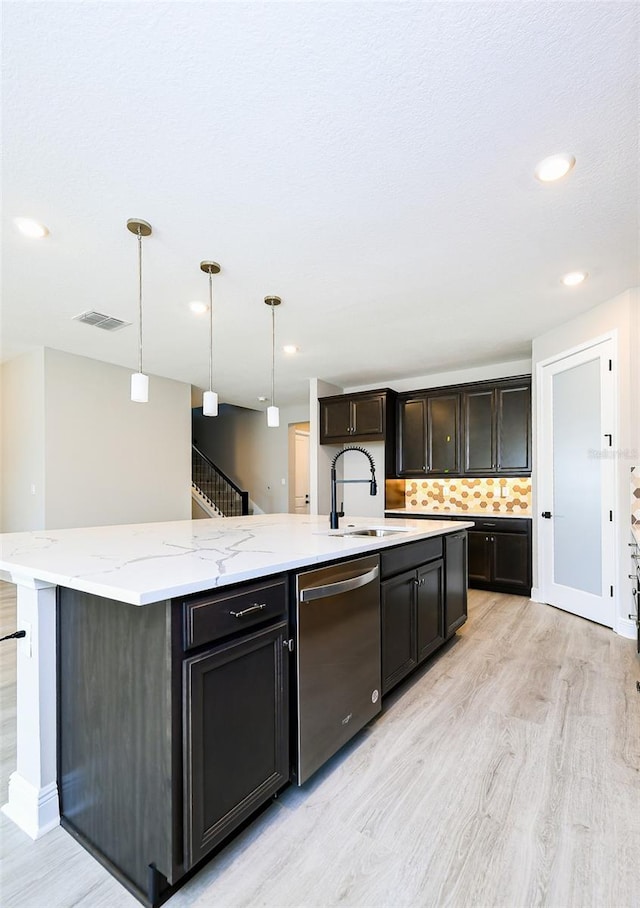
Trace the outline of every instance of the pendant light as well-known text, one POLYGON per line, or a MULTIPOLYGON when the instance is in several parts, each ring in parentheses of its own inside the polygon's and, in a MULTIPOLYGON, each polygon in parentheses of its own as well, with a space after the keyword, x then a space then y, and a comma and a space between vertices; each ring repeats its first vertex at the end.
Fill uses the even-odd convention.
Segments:
POLYGON ((211 261, 201 261, 200 266, 201 270, 209 275, 209 326, 210 330, 209 345, 209 390, 203 393, 203 415, 213 417, 218 416, 218 394, 213 391, 213 301, 212 278, 213 274, 217 274, 221 271, 219 263, 211 261))
POLYGON ((272 317, 272 358, 271 381, 271 405, 267 407, 267 427, 279 427, 279 410, 275 403, 275 308, 281 304, 281 299, 276 296, 267 296, 264 300, 265 304, 271 307, 272 317))
POLYGON ((127 224, 127 229, 136 235, 138 240, 138 274, 139 280, 138 309, 138 372, 131 375, 131 400, 135 402, 148 402, 148 392, 149 380, 147 375, 143 373, 142 354, 143 350, 142 333, 142 238, 151 235, 152 227, 148 222, 138 219, 128 219, 127 224))

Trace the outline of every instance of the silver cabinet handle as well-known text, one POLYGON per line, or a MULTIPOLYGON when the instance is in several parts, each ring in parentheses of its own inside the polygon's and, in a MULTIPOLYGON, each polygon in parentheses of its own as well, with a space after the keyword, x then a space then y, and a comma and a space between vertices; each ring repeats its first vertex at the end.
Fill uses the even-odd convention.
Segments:
POLYGON ((236 618, 241 618, 248 614, 253 612, 262 610, 266 608, 266 603, 255 603, 248 608, 238 612, 230 611, 229 614, 236 618))
POLYGON ((300 592, 300 601, 305 602, 320 599, 354 590, 366 585, 374 580, 378 577, 379 570, 377 565, 370 570, 370 571, 345 580, 332 583, 322 586, 305 589, 300 592))

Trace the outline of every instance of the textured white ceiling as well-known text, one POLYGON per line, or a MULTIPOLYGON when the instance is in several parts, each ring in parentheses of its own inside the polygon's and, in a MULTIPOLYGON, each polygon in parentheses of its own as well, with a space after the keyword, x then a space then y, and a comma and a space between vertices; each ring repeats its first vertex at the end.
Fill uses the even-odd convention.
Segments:
POLYGON ((208 380, 207 319, 191 315, 186 303, 208 296, 199 260, 212 257, 223 267, 215 282, 215 384, 223 400, 252 407, 270 388, 270 313, 262 298, 274 292, 284 300, 277 314, 278 344, 296 343, 302 351, 294 358, 278 353, 277 382, 279 403, 305 399, 311 375, 350 386, 528 356, 531 338, 638 282, 638 5, 630 3, 402 3, 33 2, 3 4, 3 357, 40 344, 136 368, 137 242, 124 226, 128 217, 150 220, 155 232, 145 243, 145 370, 206 387, 208 380), (571 151, 578 161, 572 175, 557 185, 540 185, 532 175, 537 160, 556 151, 571 151), (71 317, 91 307, 135 324, 112 335, 74 322, 71 317), (14 232, 12 218, 29 215, 49 225, 51 236, 32 242, 14 232), (559 283, 561 273, 580 268, 590 271, 590 281, 570 291, 559 283))

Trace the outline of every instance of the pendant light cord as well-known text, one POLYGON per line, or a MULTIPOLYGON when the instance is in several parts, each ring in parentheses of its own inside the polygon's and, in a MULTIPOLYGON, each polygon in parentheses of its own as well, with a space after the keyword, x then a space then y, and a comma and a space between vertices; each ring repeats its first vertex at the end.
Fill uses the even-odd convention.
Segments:
POLYGON ((272 317, 272 359, 271 382, 271 406, 275 406, 274 394, 275 382, 275 306, 271 305, 272 317))
POLYGON ((212 279, 212 271, 210 267, 209 272, 209 291, 210 307, 209 305, 210 313, 210 333, 209 356, 209 391, 213 391, 213 302, 212 279))
POLYGON ((139 323, 138 354, 138 372, 142 373, 143 369, 142 354, 143 356, 142 337, 142 236, 141 229, 139 226, 137 235, 138 241, 138 261, 139 283, 139 323))

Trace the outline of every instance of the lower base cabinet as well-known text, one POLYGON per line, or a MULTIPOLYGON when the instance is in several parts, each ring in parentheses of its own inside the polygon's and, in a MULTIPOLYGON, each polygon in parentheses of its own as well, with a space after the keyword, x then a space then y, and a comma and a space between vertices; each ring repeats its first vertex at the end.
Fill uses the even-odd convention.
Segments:
POLYGON ((183 667, 183 687, 185 695, 184 730, 184 774, 186 826, 185 830, 187 867, 194 865, 289 780, 288 728, 288 688, 285 657, 288 625, 284 623, 218 647, 213 651, 187 659, 183 667))
POLYGON ((281 578, 138 607, 63 588, 58 589, 59 745, 60 807, 62 824, 145 905, 161 905, 181 884, 186 874, 290 781, 288 593, 286 578, 281 578))
POLYGON ((529 596, 531 592, 531 533, 530 520, 507 519, 499 521, 476 520, 476 528, 468 531, 469 561, 469 585, 476 588, 529 596))
POLYGON ((423 661, 440 647, 466 620, 466 533, 462 531, 436 540, 428 540, 422 545, 418 543, 403 548, 414 551, 408 561, 405 554, 397 555, 392 549, 381 557, 382 693, 386 694, 423 661))

